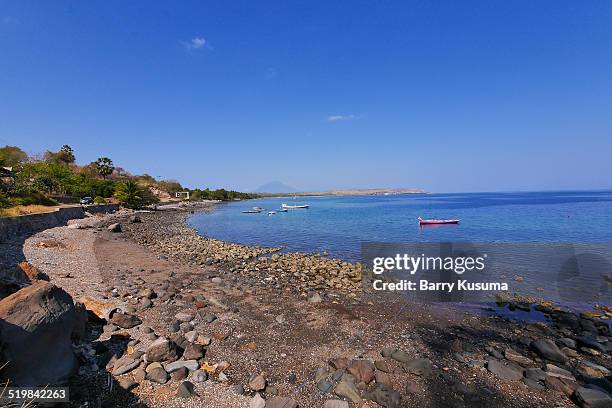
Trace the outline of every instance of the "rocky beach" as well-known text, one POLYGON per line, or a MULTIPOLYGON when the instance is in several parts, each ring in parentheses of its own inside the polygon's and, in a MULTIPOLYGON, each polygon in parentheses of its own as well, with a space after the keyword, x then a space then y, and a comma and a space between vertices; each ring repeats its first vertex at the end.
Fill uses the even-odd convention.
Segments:
MULTIPOLYGON (((101 407, 128 406, 170 407, 175 406, 244 407, 453 407, 612 407, 611 359, 612 339, 608 326, 609 310, 575 314, 548 304, 528 305, 505 298, 507 308, 535 307, 546 319, 537 323, 515 322, 498 315, 479 316, 446 305, 414 303, 392 293, 372 295, 361 291, 362 266, 318 255, 279 252, 280 248, 255 247, 229 243, 200 236, 184 222, 191 211, 212 211, 212 204, 196 208, 175 208, 151 212, 120 211, 114 214, 93 216, 35 234, 23 240, 21 269, 29 281, 3 300, 2 319, 10 320, 22 292, 62 293, 54 296, 70 315, 71 326, 62 339, 48 343, 49 350, 59 349, 55 359, 75 359, 62 373, 70 388, 71 405, 101 407)), ((17 361, 11 372, 26 383, 40 366, 30 361, 17 361)), ((54 364, 53 354, 42 364, 54 364)))

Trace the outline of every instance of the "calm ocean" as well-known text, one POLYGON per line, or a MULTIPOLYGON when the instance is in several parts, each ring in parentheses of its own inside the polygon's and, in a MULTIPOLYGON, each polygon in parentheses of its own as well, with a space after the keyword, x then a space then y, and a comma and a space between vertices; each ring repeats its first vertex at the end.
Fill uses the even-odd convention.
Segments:
POLYGON ((589 242, 612 243, 612 191, 584 191, 580 192, 543 192, 444 194, 349 197, 310 197, 262 199, 222 204, 212 214, 195 214, 189 221, 202 235, 236 243, 266 246, 285 246, 289 251, 312 252, 328 252, 330 256, 355 261, 360 260, 360 243, 364 241, 409 242, 467 241, 478 242, 589 242), (283 202, 290 204, 310 204, 310 209, 294 210, 269 216, 264 212, 257 214, 244 214, 240 212, 257 206, 276 211, 283 202), (425 218, 458 218, 462 220, 459 225, 420 228, 417 223, 417 216, 425 218))
POLYGON ((582 300, 581 285, 586 285, 584 298, 594 290, 600 293, 595 301, 610 302, 604 275, 612 276, 611 267, 602 265, 612 265, 612 191, 584 191, 580 192, 539 192, 404 195, 387 196, 271 198, 221 204, 212 214, 198 213, 189 218, 189 223, 205 236, 238 243, 265 246, 283 246, 288 251, 326 253, 332 257, 353 261, 361 261, 361 243, 369 242, 413 243, 418 242, 531 243, 537 243, 525 252, 524 247, 503 246, 497 250, 497 273, 510 283, 511 291, 538 296, 553 300, 563 300, 562 292, 579 293, 578 297, 582 300), (587 277, 583 276, 565 282, 562 287, 553 283, 559 280, 560 263, 551 262, 551 247, 558 243, 580 244, 593 249, 607 261, 602 263, 595 258, 596 270, 586 261, 587 277), (265 212, 254 214, 245 214, 240 212, 258 206, 270 210, 278 210, 283 202, 290 204, 310 204, 310 209, 296 209, 269 215, 265 212), (419 228, 417 221, 418 216, 425 218, 462 219, 461 224, 419 228), (514 276, 521 276, 521 283, 514 281, 514 276))

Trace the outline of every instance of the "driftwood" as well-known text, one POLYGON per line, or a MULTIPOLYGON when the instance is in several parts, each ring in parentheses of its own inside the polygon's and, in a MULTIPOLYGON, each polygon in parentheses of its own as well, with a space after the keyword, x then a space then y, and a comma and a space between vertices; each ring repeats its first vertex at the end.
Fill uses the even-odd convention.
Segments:
POLYGON ((114 303, 103 302, 99 300, 93 298, 89 296, 85 296, 80 299, 80 302, 85 306, 86 310, 93 314, 99 318, 104 320, 109 321, 114 313, 119 312, 125 313, 125 310, 123 306, 112 304, 114 303))

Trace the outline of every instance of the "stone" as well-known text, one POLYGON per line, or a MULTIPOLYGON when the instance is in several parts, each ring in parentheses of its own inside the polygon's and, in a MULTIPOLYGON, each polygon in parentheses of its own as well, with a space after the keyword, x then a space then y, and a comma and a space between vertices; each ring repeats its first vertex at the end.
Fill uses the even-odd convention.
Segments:
POLYGON ((406 362, 402 366, 406 372, 424 377, 428 377, 432 373, 431 362, 429 359, 423 358, 413 359, 406 362))
POLYGON ((539 382, 535 380, 528 378, 523 378, 523 381, 525 385, 526 385, 530 388, 536 390, 542 390, 546 388, 539 382))
POLYGON ((572 381, 576 381, 576 379, 572 374, 572 373, 564 369, 554 365, 550 364, 546 364, 546 374, 549 376, 561 378, 566 379, 572 381))
POLYGON ((529 368, 525 370, 525 377, 532 380, 537 381, 543 381, 545 380, 547 375, 546 374, 542 369, 538 368, 529 368))
POLYGON ((244 395, 245 391, 243 386, 241 384, 237 384, 232 387, 233 392, 237 395, 244 395))
POLYGON ((136 369, 133 374, 134 380, 138 381, 136 382, 141 382, 145 380, 146 376, 146 372, 144 368, 143 367, 139 367, 141 368, 136 369))
POLYGON ((191 376, 194 381, 199 382, 204 382, 208 380, 208 374, 206 371, 202 370, 196 370, 192 372, 191 376))
POLYGON ((175 315, 175 317, 176 319, 181 322, 190 322, 192 319, 193 321, 193 316, 191 313, 187 312, 180 312, 175 315))
POLYGON ((375 366, 371 361, 367 360, 353 360, 347 368, 347 371, 352 375, 353 375, 358 382, 363 382, 367 384, 371 382, 374 378, 375 366))
POLYGON ((168 380, 169 378, 168 374, 163 368, 159 367, 156 367, 151 370, 147 370, 146 378, 151 381, 161 384, 165 384, 168 380))
POLYGON ((178 357, 177 347, 175 343, 163 337, 160 337, 152 343, 147 349, 146 353, 147 361, 153 362, 170 361, 175 361, 178 357))
POLYGON ((520 367, 509 364, 505 364, 504 362, 491 358, 487 359, 487 369, 491 372, 496 375, 500 378, 506 380, 519 380, 523 378, 523 371, 520 367))
POLYGON ((183 381, 179 386, 176 393, 176 396, 182 398, 189 398, 193 396, 197 396, 195 389, 194 384, 188 381, 183 381))
POLYGON ((324 378, 322 378, 316 382, 317 388, 324 394, 332 391, 334 387, 334 383, 324 378))
POLYGON ((77 361, 72 346, 71 335, 77 326, 81 324, 73 301, 68 293, 52 284, 41 280, 6 297, 0 301, 0 341, 3 361, 11 361, 3 369, 1 374, 4 379, 10 379, 12 386, 38 386, 62 382, 77 370, 77 361))
POLYGON ((328 400, 323 404, 323 408, 349 408, 349 404, 347 401, 339 400, 328 400))
POLYGON ((137 316, 129 314, 118 313, 114 313, 111 318, 111 322, 115 325, 121 328, 127 329, 132 328, 141 324, 142 322, 137 316))
POLYGON ((217 319, 217 316, 211 313, 208 312, 203 314, 200 313, 199 315, 201 320, 205 323, 211 323, 217 319))
POLYGON ((601 353, 606 353, 607 351, 605 347, 594 339, 594 338, 587 336, 576 337, 576 341, 578 345, 584 348, 587 348, 595 350, 601 353))
POLYGON ((173 321, 169 327, 169 331, 170 333, 174 333, 178 332, 180 328, 180 324, 178 321, 173 321))
POLYGON ((114 224, 110 224, 107 228, 107 230, 114 233, 118 233, 122 231, 121 224, 119 223, 112 223, 114 224))
POLYGON ((576 346, 576 341, 570 338, 565 337, 557 340, 557 343, 561 345, 562 346, 567 347, 572 349, 576 349, 577 345, 576 346))
POLYGON ((281 397, 275 396, 270 398, 266 401, 265 408, 297 408, 299 404, 292 399, 287 397, 281 397))
POLYGON ((146 370, 145 368, 146 373, 148 373, 151 371, 156 368, 163 368, 163 366, 158 362, 154 362, 146 366, 146 370))
POLYGON ((128 356, 124 356, 116 361, 114 364, 112 374, 116 376, 121 375, 130 371, 137 367, 140 363, 140 361, 135 359, 128 356))
POLYGON ((393 386, 392 385, 391 377, 387 373, 380 371, 376 371, 375 374, 375 380, 377 384, 384 384, 389 386, 393 386))
POLYGON ((534 349, 541 357, 551 361, 562 363, 566 362, 568 358, 561 351, 553 341, 546 339, 540 339, 532 343, 532 346, 534 349))
POLYGON ((545 384, 547 388, 555 390, 561 392, 567 396, 570 397, 573 393, 576 387, 576 384, 564 379, 555 377, 547 376, 545 380, 545 384))
POLYGON ((308 302, 311 303, 321 303, 323 300, 319 293, 315 292, 308 297, 308 302))
POLYGON ((347 399, 351 401, 356 404, 360 404, 362 400, 357 389, 355 384, 351 381, 344 377, 338 383, 334 389, 334 393, 339 396, 347 399))
POLYGON ((501 360, 504 358, 503 354, 494 348, 490 346, 486 346, 488 347, 485 347, 485 351, 486 351, 492 356, 496 359, 501 360))
POLYGON ((405 363, 413 359, 408 354, 403 351, 399 350, 394 350, 390 356, 390 357, 400 362, 405 363))
POLYGON ((179 368, 173 371, 170 375, 171 379, 175 381, 179 381, 184 379, 188 377, 189 371, 186 367, 179 367, 179 368))
POLYGON ((333 368, 338 369, 345 369, 348 367, 351 362, 352 361, 347 358, 343 357, 339 357, 330 360, 329 363, 333 368))
POLYGON ((586 376, 595 377, 599 377, 603 375, 610 375, 610 370, 603 366, 599 365, 587 360, 582 362, 581 372, 582 371, 588 375, 586 376))
POLYGON ((182 367, 186 368, 190 371, 194 371, 198 369, 199 365, 197 361, 195 360, 188 360, 186 361, 182 360, 178 360, 164 365, 164 369, 168 372, 170 373, 182 367))
POLYGON ((515 362, 521 365, 526 366, 533 364, 533 361, 530 359, 515 351, 511 349, 507 349, 504 351, 504 355, 507 360, 515 362))
POLYGON ((185 338, 188 342, 192 342, 192 343, 196 341, 198 337, 198 333, 194 330, 193 330, 191 331, 190 331, 185 334, 185 338))
POLYGON ((578 387, 574 393, 574 397, 578 405, 583 408, 608 408, 612 406, 612 398, 606 393, 602 391, 596 389, 583 387, 578 387))
POLYGON ((374 363, 376 369, 382 371, 386 373, 390 373, 394 370, 393 369, 387 360, 376 360, 374 363))
POLYGON ((389 387, 383 384, 379 384, 374 390, 370 392, 365 394, 365 398, 373 401, 382 406, 386 408, 395 408, 399 407, 400 401, 400 394, 396 391, 389 387))
POLYGON ((149 299, 147 298, 143 298, 140 302, 140 308, 143 309, 147 309, 152 307, 153 306, 153 302, 149 299))
POLYGON ((266 402, 261 396, 259 393, 256 393, 254 397, 250 400, 249 405, 250 408, 263 408, 266 406, 266 402))
POLYGON ((202 345, 195 343, 188 343, 183 353, 183 358, 187 360, 198 360, 204 357, 205 351, 205 350, 202 345))
POLYGON ((128 220, 129 223, 141 223, 142 221, 140 217, 136 214, 131 216, 130 216, 128 220))
POLYGON ((266 381, 262 373, 258 375, 253 375, 249 381, 248 385, 251 390, 256 391, 260 391, 266 388, 266 381))

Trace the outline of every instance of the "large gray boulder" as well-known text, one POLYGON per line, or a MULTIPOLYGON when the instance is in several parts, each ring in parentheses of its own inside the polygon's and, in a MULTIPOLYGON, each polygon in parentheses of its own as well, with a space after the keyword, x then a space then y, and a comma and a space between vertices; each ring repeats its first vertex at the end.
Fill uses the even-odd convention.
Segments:
POLYGON ((72 348, 71 337, 74 329, 79 326, 79 316, 71 296, 62 289, 46 281, 38 281, 27 287, 22 289, 0 301, 0 348, 1 364, 6 364, 1 375, 15 386, 38 386, 63 383, 77 368, 77 361, 72 348))

